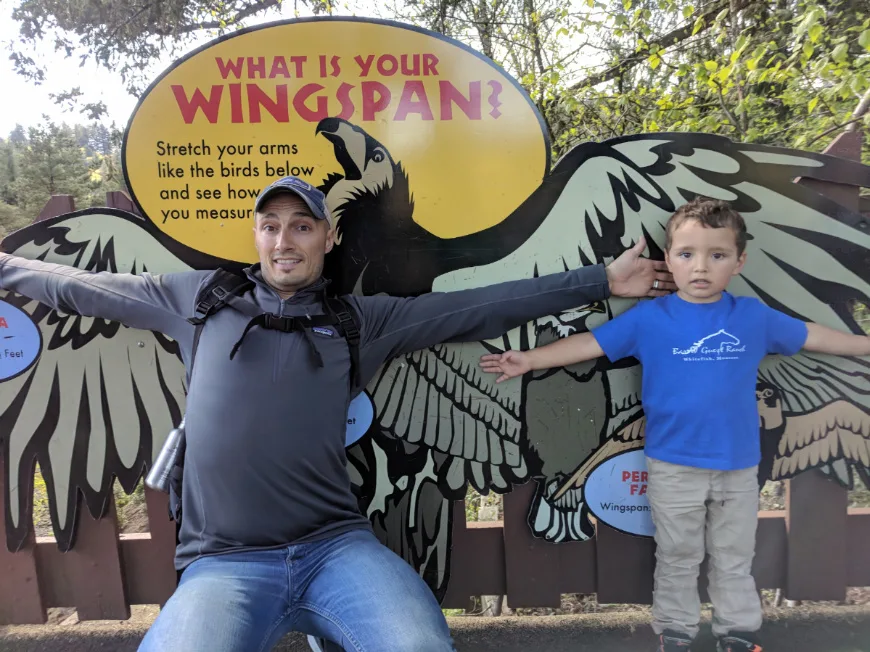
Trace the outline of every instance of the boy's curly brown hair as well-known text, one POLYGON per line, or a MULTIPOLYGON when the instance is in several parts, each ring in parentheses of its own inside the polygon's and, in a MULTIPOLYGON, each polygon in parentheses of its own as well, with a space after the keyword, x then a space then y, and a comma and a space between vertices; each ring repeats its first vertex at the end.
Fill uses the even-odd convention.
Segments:
POLYGON ((706 227, 711 228, 731 228, 735 232, 738 255, 742 255, 749 239, 744 218, 727 201, 712 199, 704 197, 698 197, 681 206, 669 219, 666 226, 666 251, 670 250, 672 243, 672 234, 679 226, 688 220, 696 220, 706 227))

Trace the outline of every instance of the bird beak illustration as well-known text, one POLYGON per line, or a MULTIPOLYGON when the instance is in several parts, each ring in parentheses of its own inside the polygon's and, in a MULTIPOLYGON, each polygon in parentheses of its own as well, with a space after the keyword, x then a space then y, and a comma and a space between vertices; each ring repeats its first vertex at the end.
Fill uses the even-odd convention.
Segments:
POLYGON ((321 135, 333 145, 336 160, 342 169, 343 176, 329 186, 327 193, 327 204, 334 217, 336 225, 349 204, 365 194, 376 195, 382 188, 394 186, 394 163, 390 154, 382 144, 359 127, 337 117, 321 119, 315 130, 315 135, 321 135))
POLYGON ((774 430, 782 426, 784 422, 781 401, 777 398, 771 400, 766 397, 758 396, 758 408, 760 423, 761 427, 767 430, 774 430))
POLYGON ((360 181, 365 170, 367 149, 366 134, 351 124, 339 118, 326 118, 319 122, 315 131, 315 135, 322 135, 333 144, 336 160, 342 168, 345 179, 349 181, 360 181))

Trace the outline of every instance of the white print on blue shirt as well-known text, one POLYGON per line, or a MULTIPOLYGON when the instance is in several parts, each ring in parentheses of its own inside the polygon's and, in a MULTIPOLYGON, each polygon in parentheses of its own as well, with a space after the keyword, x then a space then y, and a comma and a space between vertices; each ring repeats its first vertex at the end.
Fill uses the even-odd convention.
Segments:
POLYGON ((740 359, 738 353, 743 353, 747 350, 745 344, 741 344, 741 340, 724 329, 721 329, 700 339, 686 349, 672 348, 672 354, 682 356, 692 356, 700 353, 704 356, 716 356, 714 357, 686 357, 683 361, 706 361, 740 359))
POLYGON ((714 303, 696 304, 685 301, 676 294, 642 302, 594 330, 595 337, 610 363, 632 356, 642 365, 641 399, 646 420, 644 448, 649 457, 676 464, 724 470, 748 468, 758 463, 760 456, 758 405, 755 393, 759 366, 766 354, 791 355, 798 352, 806 339, 807 327, 803 321, 772 309, 756 299, 723 293, 722 299, 714 303))

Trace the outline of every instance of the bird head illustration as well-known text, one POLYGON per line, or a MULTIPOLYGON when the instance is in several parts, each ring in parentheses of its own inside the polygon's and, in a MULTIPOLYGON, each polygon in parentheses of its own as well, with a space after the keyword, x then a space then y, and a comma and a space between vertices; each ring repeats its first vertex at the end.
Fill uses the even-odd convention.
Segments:
POLYGON ((336 285, 339 292, 361 291, 366 294, 395 291, 396 287, 386 287, 390 273, 386 266, 382 270, 376 261, 383 260, 384 252, 392 247, 404 247, 408 241, 424 236, 434 237, 412 221, 414 206, 410 192, 408 176, 401 165, 395 161, 386 147, 361 128, 342 119, 333 117, 319 121, 315 133, 321 135, 333 145, 335 157, 342 172, 330 174, 320 187, 327 197, 327 204, 334 217, 337 248, 326 260, 325 273, 336 285), (365 284, 361 280, 366 271, 369 275, 365 284))
MULTIPOLYGON (((338 244, 326 259, 324 275, 331 279, 335 291, 368 294, 384 293, 401 296, 412 296, 431 291, 436 278, 455 270, 468 269, 501 259, 523 244, 542 222, 547 213, 537 192, 501 222, 489 228, 462 236, 447 238, 438 237, 414 221, 415 202, 411 192, 409 175, 404 166, 384 145, 359 126, 337 117, 320 120, 315 131, 333 145, 335 159, 341 171, 330 173, 319 187, 327 195, 327 203, 335 218, 338 244)), ((490 185, 482 180, 481 192, 487 192, 490 185)), ((554 192, 549 184, 543 193, 548 196, 554 192)))
POLYGON ((408 177, 401 165, 395 162, 387 148, 361 128, 342 119, 333 117, 320 120, 314 133, 324 136, 333 146, 336 160, 342 169, 341 174, 332 174, 320 188, 327 194, 327 203, 334 217, 337 228, 337 242, 341 242, 342 232, 347 229, 359 231, 358 226, 354 219, 369 211, 378 211, 388 215, 398 210, 400 220, 410 219, 413 212, 413 203, 408 192, 408 177))
POLYGON ((761 431, 777 431, 781 429, 784 424, 781 396, 780 390, 773 385, 764 381, 758 381, 756 385, 756 393, 761 431))

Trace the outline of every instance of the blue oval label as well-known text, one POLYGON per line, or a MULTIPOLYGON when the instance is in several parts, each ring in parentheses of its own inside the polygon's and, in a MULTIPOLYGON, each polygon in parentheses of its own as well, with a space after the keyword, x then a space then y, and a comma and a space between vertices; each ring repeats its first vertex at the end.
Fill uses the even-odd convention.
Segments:
POLYGON ((367 431, 372 422, 374 414, 373 405, 370 398, 365 392, 361 392, 349 405, 347 417, 346 442, 346 447, 348 447, 360 439, 367 431))
POLYGON ((642 448, 618 454, 604 461, 591 472, 585 484, 584 490, 587 506, 597 519, 618 530, 632 535, 651 537, 655 531, 647 498, 647 481, 648 477, 645 454, 642 448))
POLYGON ((36 325, 28 315, 18 308, 0 299, 0 382, 14 378, 30 368, 40 355, 42 347, 42 340, 41 333, 36 325))

